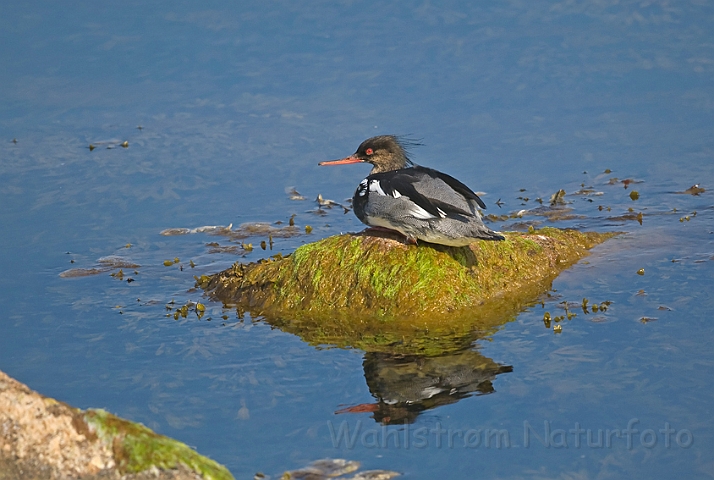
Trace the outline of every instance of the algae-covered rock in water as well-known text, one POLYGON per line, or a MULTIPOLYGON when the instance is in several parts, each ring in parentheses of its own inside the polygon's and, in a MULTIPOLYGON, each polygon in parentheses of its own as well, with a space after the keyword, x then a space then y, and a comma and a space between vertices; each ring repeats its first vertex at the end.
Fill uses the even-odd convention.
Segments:
POLYGON ((464 313, 471 315, 479 309, 513 311, 543 292, 560 272, 587 254, 589 249, 614 235, 610 233, 597 233, 545 228, 531 233, 505 233, 506 241, 477 241, 466 247, 451 247, 431 244, 407 245, 388 234, 379 236, 367 232, 335 236, 300 247, 287 257, 246 264, 238 262, 228 269, 212 276, 199 278, 199 284, 212 297, 257 315, 296 319, 326 319, 349 318, 352 322, 389 321, 395 325, 405 318, 412 327, 424 320, 430 325, 464 313))

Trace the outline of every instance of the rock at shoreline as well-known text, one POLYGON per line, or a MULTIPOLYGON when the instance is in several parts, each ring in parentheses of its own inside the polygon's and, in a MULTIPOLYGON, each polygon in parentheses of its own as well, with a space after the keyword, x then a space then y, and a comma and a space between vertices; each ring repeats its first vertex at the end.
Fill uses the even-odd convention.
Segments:
POLYGON ((126 480, 161 479, 170 480, 228 480, 234 478, 227 469, 214 461, 200 455, 182 443, 155 433, 143 425, 119 418, 103 410, 90 409, 83 411, 39 394, 0 371, 0 480, 62 480, 66 479, 95 480, 121 479, 126 480))

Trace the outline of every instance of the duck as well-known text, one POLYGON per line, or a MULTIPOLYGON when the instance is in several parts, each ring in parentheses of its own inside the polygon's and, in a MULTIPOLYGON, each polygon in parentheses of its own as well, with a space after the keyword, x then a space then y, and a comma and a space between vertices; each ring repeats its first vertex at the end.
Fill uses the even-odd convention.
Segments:
POLYGON ((488 228, 484 223, 479 209, 486 209, 486 205, 474 191, 452 176, 433 169, 417 165, 409 159, 406 148, 409 143, 394 135, 381 135, 365 139, 353 154, 342 159, 319 162, 320 166, 368 163, 373 165, 369 175, 359 183, 353 197, 353 210, 358 219, 369 227, 400 232, 409 244, 416 244, 420 241, 442 245, 459 247, 468 245, 479 240, 500 241, 506 239, 501 233, 488 228))

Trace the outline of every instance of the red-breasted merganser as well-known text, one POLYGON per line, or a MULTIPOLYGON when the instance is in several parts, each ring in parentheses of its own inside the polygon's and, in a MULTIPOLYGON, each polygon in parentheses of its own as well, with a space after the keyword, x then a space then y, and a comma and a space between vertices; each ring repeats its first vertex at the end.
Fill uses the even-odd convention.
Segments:
POLYGON ((478 208, 487 208, 482 200, 469 188, 457 179, 435 170, 413 164, 408 158, 403 145, 395 135, 384 135, 370 138, 362 142, 355 153, 343 159, 322 162, 318 165, 333 165, 357 163, 371 163, 373 167, 368 177, 361 181, 353 197, 353 206, 356 216, 366 225, 396 230, 404 235, 410 244, 420 240, 431 243, 453 246, 465 246, 478 239, 491 240, 505 240, 501 234, 491 230, 484 225, 478 208))

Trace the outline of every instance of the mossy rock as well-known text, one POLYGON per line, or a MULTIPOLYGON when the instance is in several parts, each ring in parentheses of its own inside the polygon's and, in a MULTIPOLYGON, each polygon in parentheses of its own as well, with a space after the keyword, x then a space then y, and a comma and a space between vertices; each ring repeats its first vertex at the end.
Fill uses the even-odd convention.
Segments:
POLYGON ((183 443, 155 433, 143 425, 119 418, 103 410, 88 409, 84 411, 52 398, 43 396, 0 371, 0 425, 8 425, 12 428, 0 428, 0 479, 82 479, 87 480, 110 479, 136 480, 144 479, 169 480, 203 479, 208 480, 232 480, 233 477, 227 469, 209 458, 202 456, 183 443))
POLYGON ((199 279, 198 284, 213 298, 266 319, 284 329, 298 334, 311 343, 327 343, 373 350, 394 350, 394 344, 409 344, 408 352, 422 348, 413 341, 422 336, 440 352, 451 347, 434 345, 444 336, 449 337, 448 344, 458 349, 474 329, 488 331, 506 322, 550 288, 553 279, 562 271, 588 254, 588 250, 617 234, 543 228, 529 233, 508 232, 504 241, 477 241, 466 247, 451 247, 431 244, 407 245, 388 234, 375 235, 370 232, 335 236, 302 246, 289 256, 247 264, 238 262, 225 271, 199 279))
POLYGON ((611 233, 599 233, 546 228, 530 233, 506 233, 506 241, 477 241, 466 247, 452 247, 430 244, 408 245, 388 237, 363 234, 347 234, 331 237, 299 247, 294 253, 286 257, 247 264, 237 262, 231 268, 207 278, 199 279, 199 284, 212 296, 228 304, 234 304, 256 313, 321 314, 343 312, 355 315, 417 316, 453 312, 466 307, 474 307, 497 297, 515 298, 532 284, 556 277, 560 272, 587 254, 588 249, 615 235, 611 233))
POLYGON ((169 470, 185 467, 195 472, 207 480, 230 480, 234 478, 225 467, 210 459, 199 454, 186 445, 178 441, 156 433, 143 425, 119 418, 101 409, 89 409, 81 416, 88 428, 88 435, 94 435, 112 449, 113 455, 117 470, 123 474, 139 473, 154 468, 169 470))

